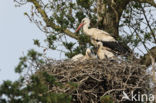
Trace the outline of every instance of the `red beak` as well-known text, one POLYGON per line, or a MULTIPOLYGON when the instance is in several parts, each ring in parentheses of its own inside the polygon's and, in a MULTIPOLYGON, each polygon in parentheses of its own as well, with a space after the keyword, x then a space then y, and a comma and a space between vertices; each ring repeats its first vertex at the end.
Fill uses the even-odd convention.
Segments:
POLYGON ((75 32, 78 32, 80 29, 84 24, 85 23, 81 23, 78 28, 77 28, 75 32))

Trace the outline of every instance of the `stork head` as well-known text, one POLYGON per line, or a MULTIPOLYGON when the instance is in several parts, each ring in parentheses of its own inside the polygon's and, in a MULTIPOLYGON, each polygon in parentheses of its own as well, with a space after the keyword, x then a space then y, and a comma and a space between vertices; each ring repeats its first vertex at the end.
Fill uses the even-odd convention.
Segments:
POLYGON ((86 56, 91 57, 91 51, 88 47, 86 50, 86 56))
POLYGON ((89 18, 85 18, 83 19, 82 19, 81 23, 77 29, 76 32, 78 32, 79 31, 82 26, 83 28, 83 25, 88 24, 89 26, 90 22, 89 18))
POLYGON ((102 42, 98 42, 97 45, 98 49, 99 48, 103 46, 102 42))
POLYGON ((86 18, 82 19, 81 23, 85 24, 89 24, 90 23, 90 19, 89 18, 86 18))

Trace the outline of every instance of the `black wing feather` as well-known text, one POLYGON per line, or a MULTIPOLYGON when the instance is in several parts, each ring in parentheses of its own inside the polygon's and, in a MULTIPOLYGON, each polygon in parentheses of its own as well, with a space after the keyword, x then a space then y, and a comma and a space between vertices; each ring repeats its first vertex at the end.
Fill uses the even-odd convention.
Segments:
POLYGON ((102 41, 103 45, 104 46, 109 48, 113 50, 113 51, 117 51, 119 54, 125 54, 130 53, 130 49, 126 46, 121 43, 117 42, 112 42, 114 41, 110 42, 106 41, 102 41))

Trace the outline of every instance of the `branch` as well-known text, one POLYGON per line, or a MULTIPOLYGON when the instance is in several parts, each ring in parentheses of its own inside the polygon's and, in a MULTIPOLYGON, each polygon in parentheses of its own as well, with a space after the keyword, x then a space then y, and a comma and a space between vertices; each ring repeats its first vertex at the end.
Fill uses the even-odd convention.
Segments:
POLYGON ((156 46, 152 48, 148 51, 150 52, 146 54, 141 58, 140 63, 147 66, 147 67, 151 65, 152 64, 150 55, 150 53, 155 60, 156 60, 156 46))
POLYGON ((156 38, 151 26, 150 25, 150 24, 145 13, 145 11, 143 7, 142 6, 141 4, 141 8, 143 12, 143 14, 144 16, 148 26, 151 32, 151 36, 152 35, 155 42, 156 44, 156 38))
MULTIPOLYGON (((33 3, 35 7, 39 13, 42 17, 47 26, 52 28, 53 29, 58 30, 59 29, 63 29, 61 27, 57 25, 52 22, 51 22, 46 13, 44 9, 42 9, 42 7, 39 3, 39 1, 35 0, 29 0, 27 1, 33 3)), ((63 32, 64 33, 70 37, 78 40, 79 39, 78 36, 77 36, 69 30, 68 29, 64 29, 63 32)))
POLYGON ((152 74, 153 72, 152 77, 153 83, 156 84, 156 73, 155 75, 156 71, 155 69, 156 69, 155 65, 155 61, 154 57, 153 57, 150 55, 151 60, 152 64, 152 74))
POLYGON ((137 1, 141 3, 147 3, 154 7, 156 7, 156 2, 155 4, 154 0, 135 0, 133 1, 137 1))

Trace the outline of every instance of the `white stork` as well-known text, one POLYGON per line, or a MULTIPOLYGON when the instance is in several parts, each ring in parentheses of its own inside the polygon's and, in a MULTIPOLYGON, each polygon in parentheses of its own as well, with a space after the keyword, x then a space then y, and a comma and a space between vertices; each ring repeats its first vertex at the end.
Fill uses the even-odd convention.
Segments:
POLYGON ((111 60, 114 56, 114 54, 110 51, 112 50, 108 48, 103 46, 102 42, 98 42, 97 44, 98 46, 97 55, 99 59, 106 59, 111 58, 111 60))
POLYGON ((119 53, 120 54, 124 54, 128 52, 128 49, 124 49, 126 48, 122 46, 113 38, 115 37, 113 37, 108 33, 106 31, 100 30, 96 28, 90 28, 90 29, 88 28, 90 24, 90 20, 88 18, 84 18, 79 26, 76 31, 77 32, 79 31, 81 27, 83 27, 83 31, 86 35, 90 36, 91 40, 91 43, 96 47, 97 47, 97 43, 100 42, 104 43, 103 44, 103 46, 107 47, 119 53))
POLYGON ((79 61, 77 60, 83 61, 89 59, 95 59, 96 57, 96 56, 92 54, 90 49, 88 48, 87 48, 85 56, 81 54, 75 55, 74 58, 73 56, 71 60, 74 61, 79 61))

